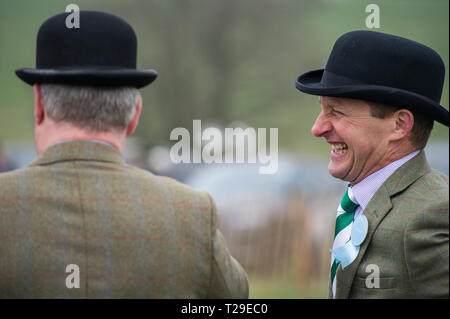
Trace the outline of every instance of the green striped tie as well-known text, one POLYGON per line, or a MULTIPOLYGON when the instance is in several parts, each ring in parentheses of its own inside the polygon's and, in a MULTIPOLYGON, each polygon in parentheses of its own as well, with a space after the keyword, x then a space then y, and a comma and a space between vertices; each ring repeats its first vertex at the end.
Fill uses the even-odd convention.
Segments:
MULTIPOLYGON (((358 205, 354 196, 353 196, 351 188, 348 188, 342 199, 337 211, 334 239, 333 245, 333 249, 344 245, 350 238, 351 230, 355 212, 358 205)), ((332 254, 331 279, 333 298, 335 297, 336 287, 336 273, 339 263, 332 254)))

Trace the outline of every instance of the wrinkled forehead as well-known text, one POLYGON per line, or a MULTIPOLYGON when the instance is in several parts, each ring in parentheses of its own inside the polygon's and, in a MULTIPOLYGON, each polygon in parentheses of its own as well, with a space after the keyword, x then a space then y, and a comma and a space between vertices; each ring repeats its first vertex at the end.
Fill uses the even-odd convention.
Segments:
POLYGON ((359 104, 367 104, 367 102, 363 100, 352 99, 348 98, 337 97, 327 96, 319 96, 318 99, 320 104, 325 105, 329 104, 343 106, 359 104))
MULTIPOLYGON (((348 98, 339 97, 323 96, 319 96, 319 103, 323 110, 337 109, 341 111, 346 111, 348 115, 362 116, 363 115, 373 115, 373 109, 381 109, 377 105, 377 103, 373 104, 373 103, 365 100, 348 98)), ((392 113, 393 108, 389 107, 389 113, 384 107, 380 110, 383 114, 392 113)), ((386 116, 382 116, 383 119, 386 116)))

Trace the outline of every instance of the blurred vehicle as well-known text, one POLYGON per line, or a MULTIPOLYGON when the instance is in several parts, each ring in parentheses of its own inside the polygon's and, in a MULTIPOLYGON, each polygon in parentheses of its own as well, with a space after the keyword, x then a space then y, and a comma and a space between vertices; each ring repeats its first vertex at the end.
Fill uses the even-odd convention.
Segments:
POLYGON ((428 143, 425 149, 425 153, 429 162, 431 167, 443 173, 449 177, 449 141, 441 141, 435 141, 428 143))
POLYGON ((9 156, 4 149, 2 140, 0 138, 0 173, 12 170, 16 168, 16 165, 11 156, 9 156))
POLYGON ((329 258, 327 248, 331 239, 329 234, 333 219, 328 217, 333 214, 344 183, 330 177, 327 171, 328 162, 311 157, 302 157, 291 154, 279 154, 278 170, 275 174, 259 175, 259 164, 213 164, 191 167, 191 173, 183 182, 199 190, 209 191, 216 203, 219 220, 219 226, 233 254, 251 274, 280 276, 280 272, 286 276, 293 276, 304 283, 326 276, 329 258))
POLYGON ((286 154, 279 157, 278 170, 275 174, 258 174, 259 164, 213 164, 197 166, 183 182, 197 189, 207 191, 213 196, 218 208, 219 215, 236 230, 246 230, 259 227, 269 221, 272 214, 276 214, 284 210, 292 197, 296 196, 313 200, 318 194, 338 191, 341 183, 329 176, 326 169, 327 162, 311 158, 301 158, 286 154))

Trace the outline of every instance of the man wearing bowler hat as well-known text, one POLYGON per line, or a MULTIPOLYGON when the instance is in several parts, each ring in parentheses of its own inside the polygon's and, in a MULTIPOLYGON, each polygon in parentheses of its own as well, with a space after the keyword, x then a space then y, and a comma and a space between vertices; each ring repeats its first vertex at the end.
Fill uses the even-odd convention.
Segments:
POLYGON ((449 113, 440 103, 445 71, 444 63, 435 51, 419 43, 392 35, 370 31, 353 31, 343 35, 336 41, 325 68, 308 72, 296 78, 296 87, 302 92, 319 96, 321 111, 312 128, 312 133, 317 137, 322 137, 332 146, 328 170, 332 176, 348 182, 348 188, 337 210, 333 247, 331 253, 329 298, 449 298, 449 195, 448 176, 430 168, 423 150, 433 127, 434 121, 449 126, 449 113))
POLYGON ((0 297, 19 298, 248 298, 248 282, 244 270, 230 254, 218 229, 215 206, 209 194, 196 191, 169 178, 155 176, 149 172, 127 165, 122 158, 126 137, 135 130, 142 108, 142 100, 138 89, 150 84, 158 76, 154 70, 136 70, 137 40, 132 27, 125 21, 111 14, 92 11, 80 11, 80 28, 67 28, 65 23, 68 13, 56 15, 42 24, 37 36, 36 69, 24 68, 16 70, 18 77, 34 87, 35 142, 38 158, 26 168, 3 174, 0 178, 0 297))

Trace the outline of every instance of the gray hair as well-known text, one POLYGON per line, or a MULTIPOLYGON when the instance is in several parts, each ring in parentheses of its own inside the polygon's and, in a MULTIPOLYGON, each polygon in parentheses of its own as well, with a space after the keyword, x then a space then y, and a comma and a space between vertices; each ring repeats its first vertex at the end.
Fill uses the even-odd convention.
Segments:
POLYGON ((43 103, 46 111, 49 117, 56 122, 67 122, 84 129, 95 132, 103 132, 111 130, 122 130, 126 128, 135 115, 136 109, 135 107, 141 95, 138 89, 131 87, 121 87, 113 88, 49 84, 41 84, 40 89, 43 103))

